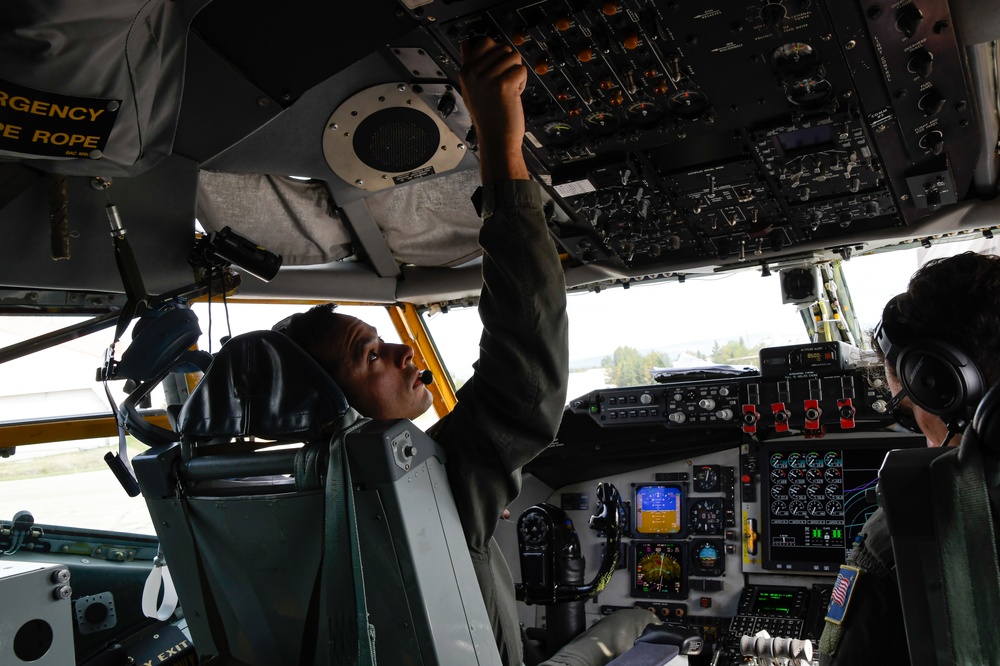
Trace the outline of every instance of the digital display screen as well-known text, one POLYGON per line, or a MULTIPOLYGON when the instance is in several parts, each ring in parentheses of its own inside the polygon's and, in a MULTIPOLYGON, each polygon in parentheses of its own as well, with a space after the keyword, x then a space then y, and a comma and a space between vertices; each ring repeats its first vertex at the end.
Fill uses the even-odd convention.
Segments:
POLYGON ((926 445, 924 438, 911 436, 889 436, 877 438, 840 438, 812 443, 772 443, 762 447, 761 453, 766 464, 762 476, 762 513, 764 517, 764 569, 835 573, 845 561, 856 536, 877 507, 873 492, 878 479, 878 473, 887 452, 894 449, 926 445))
POLYGON ((823 124, 777 135, 775 138, 783 151, 787 153, 824 144, 832 144, 834 139, 833 128, 832 124, 823 124))
POLYGON ((685 569, 685 544, 680 542, 633 542, 633 596, 647 598, 682 599, 687 598, 687 577, 685 569))
POLYGON ((790 591, 772 590, 758 590, 754 602, 754 612, 759 615, 768 615, 772 616, 777 615, 797 615, 800 602, 798 595, 790 591))
POLYGON ((670 535, 679 533, 682 529, 682 492, 680 486, 670 485, 641 485, 635 489, 635 514, 634 529, 637 534, 644 535, 670 535))

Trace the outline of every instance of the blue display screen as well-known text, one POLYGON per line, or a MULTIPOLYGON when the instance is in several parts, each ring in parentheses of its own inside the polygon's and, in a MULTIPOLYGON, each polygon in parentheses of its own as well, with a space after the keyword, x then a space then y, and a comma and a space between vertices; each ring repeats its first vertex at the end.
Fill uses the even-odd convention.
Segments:
POLYGON ((682 496, 681 490, 678 486, 658 485, 646 485, 637 487, 635 495, 635 532, 642 534, 674 534, 680 532, 682 528, 681 520, 682 496))

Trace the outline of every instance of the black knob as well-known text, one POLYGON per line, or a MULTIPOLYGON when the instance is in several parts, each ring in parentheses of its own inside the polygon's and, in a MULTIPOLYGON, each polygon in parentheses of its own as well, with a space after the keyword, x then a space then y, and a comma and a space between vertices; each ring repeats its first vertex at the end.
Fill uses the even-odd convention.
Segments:
POLYGON ((925 116, 932 116, 940 112, 945 104, 946 100, 944 96, 937 88, 931 87, 924 94, 918 102, 918 108, 923 112, 925 116))
POLYGON ((932 208, 937 207, 941 205, 942 199, 940 192, 935 189, 934 190, 928 191, 926 195, 926 200, 927 206, 932 208))
POLYGON ((437 109, 441 116, 445 118, 449 117, 456 109, 456 102, 453 96, 449 94, 446 94, 440 100, 437 109))
POLYGON ((768 3, 760 10, 760 15, 763 20, 776 31, 780 30, 786 16, 787 12, 784 6, 778 3, 768 3))
POLYGON ((944 148, 944 144, 943 133, 938 130, 933 130, 922 137, 919 142, 919 145, 923 148, 930 151, 933 155, 938 155, 942 153, 944 148))
POLYGON ((917 29, 923 18, 922 14, 917 6, 911 3, 900 8, 897 14, 896 28, 908 38, 912 37, 916 33, 917 29))
POLYGON ((930 75, 933 68, 933 55, 923 47, 914 51, 907 64, 907 70, 917 75, 922 78, 926 78, 930 75))
POLYGON ((84 612, 84 619, 91 624, 100 624, 104 622, 109 615, 109 608, 103 603, 99 602, 95 602, 88 605, 84 612))

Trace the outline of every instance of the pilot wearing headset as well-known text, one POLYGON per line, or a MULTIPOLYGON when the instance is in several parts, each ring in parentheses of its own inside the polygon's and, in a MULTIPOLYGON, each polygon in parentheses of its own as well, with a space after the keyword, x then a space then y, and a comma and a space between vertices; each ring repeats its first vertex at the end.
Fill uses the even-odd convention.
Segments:
MULTIPOLYGON (((500 517, 521 489, 521 468, 554 440, 566 401, 568 370, 568 328, 564 277, 556 248, 548 232, 538 185, 531 181, 520 150, 525 126, 520 98, 528 76, 518 53, 489 39, 463 44, 462 91, 478 132, 484 222, 479 241, 483 249, 483 288, 478 309, 484 326, 474 376, 458 392, 458 406, 428 431, 448 453, 447 474, 504 666, 521 665, 523 650, 512 576, 493 538, 500 517)), ((432 399, 424 385, 432 379, 413 364, 413 351, 408 345, 383 342, 373 327, 356 318, 336 313, 331 306, 319 306, 281 322, 277 328, 297 342, 331 374, 352 406, 362 415, 376 419, 416 418, 430 408, 432 399)), ((603 629, 586 633, 546 665, 599 666, 630 647, 646 625, 659 623, 648 611, 631 609, 617 613, 597 624, 603 629)))
MULTIPOLYGON (((957 446, 985 391, 1000 378, 1000 257, 969 252, 927 263, 912 276, 906 291, 892 298, 884 308, 882 320, 873 333, 873 347, 884 361, 887 383, 892 395, 888 407, 898 424, 927 438, 927 446, 957 446)), ((891 541, 884 513, 879 508, 867 522, 836 582, 819 647, 821 665, 910 663, 891 541)))

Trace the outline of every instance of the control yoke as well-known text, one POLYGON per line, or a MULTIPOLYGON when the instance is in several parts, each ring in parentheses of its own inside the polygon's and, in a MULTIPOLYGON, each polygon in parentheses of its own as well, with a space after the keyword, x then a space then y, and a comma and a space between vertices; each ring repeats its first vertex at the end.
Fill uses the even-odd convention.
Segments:
POLYGON ((600 593, 611 579, 619 558, 621 538, 625 523, 625 510, 618 490, 610 483, 603 482, 598 485, 596 513, 589 520, 590 527, 606 539, 600 566, 594 578, 588 583, 567 583, 559 570, 568 560, 581 559, 579 539, 571 520, 562 509, 546 503, 537 504, 524 511, 518 521, 518 539, 523 583, 515 585, 517 599, 528 604, 550 604, 574 602, 590 598, 600 593))

